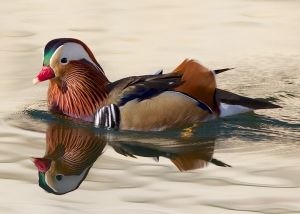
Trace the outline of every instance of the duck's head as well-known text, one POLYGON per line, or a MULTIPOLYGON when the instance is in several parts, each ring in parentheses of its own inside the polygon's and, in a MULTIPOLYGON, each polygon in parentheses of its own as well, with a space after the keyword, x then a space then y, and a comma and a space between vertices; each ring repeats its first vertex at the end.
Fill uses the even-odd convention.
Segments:
POLYGON ((78 66, 78 63, 82 65, 81 67, 97 70, 103 74, 104 74, 103 70, 95 58, 93 54, 86 44, 81 41, 77 39, 71 38, 59 38, 49 41, 45 47, 44 51, 43 62, 43 66, 41 70, 33 81, 34 84, 47 80, 64 78, 65 74, 70 70, 74 69, 75 62, 78 66))
POLYGON ((32 158, 34 163, 38 170, 39 182, 39 186, 49 193, 52 193, 57 195, 61 195, 72 191, 78 188, 89 172, 90 166, 77 173, 70 173, 68 169, 64 169, 64 167, 59 162, 45 158, 32 158))

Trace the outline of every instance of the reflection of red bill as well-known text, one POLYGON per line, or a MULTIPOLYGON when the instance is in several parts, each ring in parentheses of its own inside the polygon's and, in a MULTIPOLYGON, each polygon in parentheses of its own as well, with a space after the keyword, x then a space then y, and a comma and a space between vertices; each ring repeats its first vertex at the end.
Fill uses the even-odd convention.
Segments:
POLYGON ((32 160, 35 165, 38 169, 39 172, 47 172, 50 167, 51 163, 51 160, 44 158, 32 158, 32 160))

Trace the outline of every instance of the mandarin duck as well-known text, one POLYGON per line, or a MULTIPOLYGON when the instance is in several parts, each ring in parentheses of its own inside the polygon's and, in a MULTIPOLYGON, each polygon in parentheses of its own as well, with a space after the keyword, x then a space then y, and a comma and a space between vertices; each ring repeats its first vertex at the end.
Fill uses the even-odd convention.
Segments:
POLYGON ((46 132, 46 151, 44 157, 40 158, 32 158, 33 161, 38 170, 39 182, 39 186, 48 192, 59 195, 70 192, 78 188, 87 175, 93 164, 102 153, 103 150, 106 145, 106 138, 102 136, 97 136, 90 130, 82 128, 76 128, 59 124, 50 124, 46 132))
POLYGON ((185 59, 173 72, 166 74, 158 73, 153 75, 133 76, 110 82, 105 75, 104 71, 87 45, 79 40, 71 38, 60 38, 49 41, 44 50, 43 68, 32 82, 35 83, 50 80, 48 91, 48 106, 50 111, 95 123, 95 125, 124 130, 137 130, 141 131, 160 130, 175 127, 186 126, 220 117, 246 112, 258 109, 279 108, 279 106, 266 101, 258 100, 242 96, 217 88, 215 75, 230 69, 210 70, 194 60, 185 59))

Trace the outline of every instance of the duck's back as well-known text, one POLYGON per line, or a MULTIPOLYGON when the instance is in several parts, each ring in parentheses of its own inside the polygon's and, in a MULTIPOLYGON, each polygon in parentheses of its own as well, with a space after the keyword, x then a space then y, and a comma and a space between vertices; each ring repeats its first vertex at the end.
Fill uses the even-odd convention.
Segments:
POLYGON ((206 68, 194 60, 184 60, 172 73, 177 73, 181 78, 181 84, 170 91, 165 91, 150 99, 146 99, 141 101, 133 100, 120 108, 121 118, 120 129, 145 130, 159 130, 179 126, 185 126, 204 120, 213 115, 213 110, 215 107, 214 96, 216 87, 216 83, 214 74, 206 68))

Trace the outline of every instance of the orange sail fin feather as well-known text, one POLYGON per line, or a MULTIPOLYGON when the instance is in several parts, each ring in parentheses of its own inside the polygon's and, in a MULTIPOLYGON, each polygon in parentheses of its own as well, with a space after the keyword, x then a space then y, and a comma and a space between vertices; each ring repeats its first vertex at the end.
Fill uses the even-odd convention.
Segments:
POLYGON ((182 62, 174 71, 168 74, 158 73, 154 75, 134 76, 125 78, 112 83, 108 81, 103 70, 90 49, 80 40, 69 38, 51 40, 45 47, 43 69, 32 82, 36 83, 50 79, 48 94, 48 105, 50 110, 87 121, 94 122, 96 126, 102 126, 110 128, 137 130, 161 130, 174 127, 185 126, 216 118, 245 112, 263 108, 276 108, 281 107, 269 102, 240 96, 223 90, 217 89, 215 75, 231 69, 232 68, 219 69, 211 71, 196 61, 187 59, 182 62))
POLYGON ((192 97, 205 103, 213 110, 215 106, 214 99, 214 95, 216 88, 216 82, 214 74, 209 70, 194 60, 190 60, 186 59, 172 72, 182 74, 182 79, 183 83, 174 90, 185 93, 192 97))

